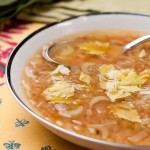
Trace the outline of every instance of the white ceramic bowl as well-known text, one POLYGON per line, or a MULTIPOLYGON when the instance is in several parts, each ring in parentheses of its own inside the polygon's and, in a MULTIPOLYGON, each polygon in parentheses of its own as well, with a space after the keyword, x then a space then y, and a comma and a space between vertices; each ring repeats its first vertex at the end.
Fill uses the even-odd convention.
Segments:
POLYGON ((55 125, 40 117, 40 116, 30 105, 26 99, 22 91, 21 86, 21 78, 25 63, 27 62, 31 55, 32 55, 44 45, 53 40, 64 36, 70 34, 82 31, 100 29, 129 29, 146 31, 150 31, 150 16, 144 15, 133 14, 125 13, 103 13, 101 14, 92 14, 90 15, 77 17, 70 19, 65 20, 61 22, 48 25, 36 31, 27 37, 16 47, 12 53, 8 62, 6 74, 7 76, 7 82, 10 90, 12 94, 18 103, 29 113, 33 116, 51 131, 57 135, 67 140, 79 145, 92 149, 99 150, 99 149, 104 150, 125 150, 129 149, 140 150, 146 150, 144 149, 150 150, 150 147, 134 146, 128 145, 109 142, 95 139, 80 135, 67 130, 55 125))

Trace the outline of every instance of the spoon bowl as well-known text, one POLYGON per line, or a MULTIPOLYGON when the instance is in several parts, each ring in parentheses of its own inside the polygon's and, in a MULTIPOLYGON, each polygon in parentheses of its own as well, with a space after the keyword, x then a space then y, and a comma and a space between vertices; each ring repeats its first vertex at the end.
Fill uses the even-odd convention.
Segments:
MULTIPOLYGON (((54 53, 56 53, 54 49, 59 46, 63 46, 64 45, 73 43, 77 43, 79 41, 74 40, 70 40, 68 41, 64 41, 53 44, 50 46, 46 46, 48 47, 43 48, 43 52, 42 54, 44 58, 48 61, 53 62, 59 65, 63 63, 57 61, 52 58, 54 57, 52 57, 54 53)), ((123 47, 124 52, 125 52, 132 49, 133 48, 141 44, 150 40, 150 35, 146 35, 141 37, 140 37, 127 44, 123 47)), ((88 41, 86 40, 82 40, 79 42, 88 41)))

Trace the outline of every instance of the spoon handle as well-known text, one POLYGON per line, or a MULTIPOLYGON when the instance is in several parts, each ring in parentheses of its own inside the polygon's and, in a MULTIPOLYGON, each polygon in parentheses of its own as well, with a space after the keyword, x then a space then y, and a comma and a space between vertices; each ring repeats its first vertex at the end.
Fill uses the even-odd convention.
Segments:
POLYGON ((130 44, 125 45, 124 49, 125 51, 130 49, 133 48, 133 47, 145 42, 149 40, 150 40, 150 35, 145 35, 147 36, 143 36, 129 43, 130 44))

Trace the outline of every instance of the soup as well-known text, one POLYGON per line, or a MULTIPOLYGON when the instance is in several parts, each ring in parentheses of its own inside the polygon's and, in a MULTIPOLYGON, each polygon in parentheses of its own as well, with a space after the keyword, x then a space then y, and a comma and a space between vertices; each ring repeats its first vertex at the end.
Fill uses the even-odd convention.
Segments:
POLYGON ((52 55, 53 59, 62 63, 62 65, 58 65, 52 62, 49 62, 43 58, 41 49, 26 64, 22 78, 22 86, 25 95, 31 104, 40 112, 43 117, 52 123, 73 132, 97 139, 120 143, 136 145, 150 145, 150 79, 150 42, 142 44, 125 53, 123 51, 123 46, 133 40, 144 34, 137 31, 113 30, 102 31, 100 30, 96 30, 67 36, 52 42, 49 45, 53 43, 67 40, 74 41, 63 45, 60 44, 55 50, 52 55))

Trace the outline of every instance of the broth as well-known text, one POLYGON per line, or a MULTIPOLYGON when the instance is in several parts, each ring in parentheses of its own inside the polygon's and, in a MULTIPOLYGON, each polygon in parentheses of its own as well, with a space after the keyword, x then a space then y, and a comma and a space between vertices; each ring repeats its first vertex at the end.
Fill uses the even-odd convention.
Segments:
POLYGON ((64 45, 58 47, 53 55, 54 59, 67 65, 57 65, 54 63, 46 61, 42 56, 42 50, 38 51, 27 63, 25 67, 22 79, 22 85, 24 93, 27 98, 36 109, 39 110, 43 117, 50 121, 50 122, 74 132, 97 139, 120 143, 138 145, 150 145, 150 80, 149 82, 150 74, 150 41, 137 47, 126 53, 123 53, 123 46, 133 40, 144 34, 137 31, 113 30, 102 31, 100 30, 95 31, 86 32, 67 36, 53 42, 57 42, 67 40, 76 40, 77 42, 64 45), (65 67, 69 65, 71 67, 65 67))

